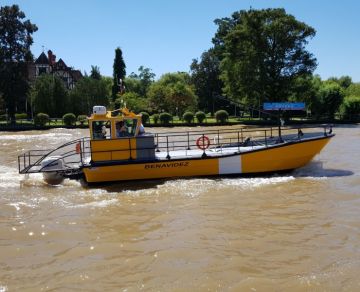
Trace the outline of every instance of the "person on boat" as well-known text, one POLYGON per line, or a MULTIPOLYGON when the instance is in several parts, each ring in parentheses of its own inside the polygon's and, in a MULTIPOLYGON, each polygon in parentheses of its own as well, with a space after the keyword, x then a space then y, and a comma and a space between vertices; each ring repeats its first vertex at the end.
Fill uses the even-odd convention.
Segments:
POLYGON ((117 138, 126 136, 127 134, 127 129, 124 123, 124 121, 120 121, 116 123, 116 136, 117 138))
POLYGON ((106 139, 106 133, 107 135, 106 127, 104 124, 101 129, 102 137, 104 139, 106 139))
POLYGON ((145 134, 145 129, 142 123, 141 122, 139 129, 139 135, 141 135, 145 134))

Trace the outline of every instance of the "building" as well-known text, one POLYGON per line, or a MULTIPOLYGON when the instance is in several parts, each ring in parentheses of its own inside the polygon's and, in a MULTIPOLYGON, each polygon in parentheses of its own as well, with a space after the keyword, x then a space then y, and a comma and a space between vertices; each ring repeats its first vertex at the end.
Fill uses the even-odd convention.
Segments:
POLYGON ((70 67, 69 68, 61 58, 56 62, 56 54, 55 56, 50 49, 47 56, 43 51, 40 55, 33 63, 29 64, 29 77, 30 81, 34 81, 42 74, 52 74, 59 77, 63 81, 66 88, 70 90, 74 88, 76 82, 83 77, 82 73, 78 70, 75 70, 70 67))

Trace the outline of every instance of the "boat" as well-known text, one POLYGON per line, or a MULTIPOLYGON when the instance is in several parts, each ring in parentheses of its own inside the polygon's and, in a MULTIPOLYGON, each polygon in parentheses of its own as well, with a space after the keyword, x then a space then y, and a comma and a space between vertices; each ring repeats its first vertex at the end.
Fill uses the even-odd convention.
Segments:
POLYGON ((123 181, 164 179, 207 176, 212 177, 234 175, 262 175, 290 171, 304 166, 314 158, 335 135, 331 126, 325 125, 315 127, 289 128, 282 127, 274 128, 241 128, 234 126, 224 129, 204 129, 184 132, 144 133, 140 114, 136 114, 125 108, 109 112, 104 106, 94 106, 92 115, 88 119, 90 136, 71 141, 51 150, 30 150, 18 156, 18 166, 20 174, 42 173, 45 181, 50 184, 60 184, 65 178, 82 180, 89 184, 123 181))

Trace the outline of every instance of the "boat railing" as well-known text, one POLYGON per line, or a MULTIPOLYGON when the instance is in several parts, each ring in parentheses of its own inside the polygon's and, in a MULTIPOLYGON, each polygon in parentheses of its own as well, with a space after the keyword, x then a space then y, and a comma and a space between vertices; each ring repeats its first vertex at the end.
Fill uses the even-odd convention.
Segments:
MULTIPOLYGON (((34 173, 48 171, 45 169, 49 166, 55 165, 58 160, 62 160, 64 168, 60 169, 55 169, 56 171, 69 172, 73 172, 79 170, 82 165, 88 158, 91 152, 90 149, 90 138, 81 138, 66 143, 52 150, 31 150, 24 153, 18 156, 18 165, 19 173, 34 173), (53 159, 46 164, 46 159, 51 157, 53 159)), ((54 167, 52 167, 50 171, 54 171, 54 167)))
POLYGON ((154 146, 133 148, 129 140, 133 138, 121 138, 124 139, 129 139, 128 148, 98 151, 93 151, 92 154, 97 153, 107 153, 111 160, 117 160, 113 157, 119 157, 119 153, 128 153, 128 156, 124 155, 120 155, 123 161, 134 161, 134 151, 155 151, 156 157, 151 155, 147 158, 135 158, 139 160, 150 160, 162 158, 173 159, 179 158, 179 156, 184 157, 199 156, 199 151, 205 154, 209 151, 222 153, 222 151, 231 149, 240 152, 245 151, 249 151, 254 148, 269 147, 283 143, 288 143, 331 134, 331 126, 326 126, 310 127, 282 128, 280 137, 277 128, 269 128, 255 129, 247 128, 208 130, 200 130, 181 132, 153 133, 154 146), (200 148, 198 144, 199 140, 204 140, 209 141, 209 145, 200 148))
POLYGON ((174 132, 172 133, 159 133, 155 134, 156 151, 164 151, 169 152, 179 150, 190 150, 197 149, 197 140, 204 136, 210 141, 209 148, 238 147, 239 151, 241 151, 241 147, 269 146, 285 142, 297 141, 316 136, 331 134, 331 126, 324 125, 319 127, 310 127, 282 128, 281 136, 278 135, 278 129, 276 128, 251 129, 247 128, 235 129, 223 129, 203 131, 174 132))

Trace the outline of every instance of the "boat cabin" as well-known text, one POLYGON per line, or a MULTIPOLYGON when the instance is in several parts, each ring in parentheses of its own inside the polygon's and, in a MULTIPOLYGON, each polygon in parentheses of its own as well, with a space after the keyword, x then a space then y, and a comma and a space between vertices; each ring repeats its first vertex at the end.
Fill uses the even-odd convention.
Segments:
POLYGON ((131 160, 135 159, 140 160, 147 160, 155 158, 154 135, 145 135, 142 123, 141 115, 137 115, 126 108, 108 112, 104 106, 94 106, 92 115, 88 118, 90 134, 91 162, 95 162, 106 161, 131 160))

